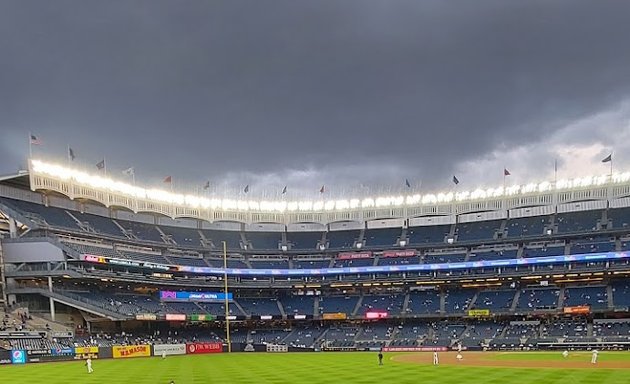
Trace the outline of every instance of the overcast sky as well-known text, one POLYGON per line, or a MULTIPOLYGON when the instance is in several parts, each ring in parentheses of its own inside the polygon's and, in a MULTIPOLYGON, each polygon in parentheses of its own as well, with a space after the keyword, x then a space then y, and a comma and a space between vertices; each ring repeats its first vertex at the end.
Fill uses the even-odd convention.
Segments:
POLYGON ((271 1, 179 1, 1 0, 0 7, 0 173, 11 173, 25 164, 28 153, 27 137, 29 130, 43 142, 34 149, 35 156, 64 160, 67 144, 76 152, 76 165, 91 168, 104 157, 110 174, 122 178, 120 170, 134 166, 139 184, 156 185, 167 175, 172 175, 176 187, 202 186, 209 179, 214 192, 238 191, 249 183, 251 196, 274 196, 287 184, 290 196, 316 195, 323 184, 331 195, 406 191, 405 178, 411 182, 413 191, 436 191, 450 188, 453 174, 461 181, 460 188, 501 185, 504 166, 511 172, 508 184, 553 178, 555 158, 560 178, 608 173, 608 167, 600 161, 612 151, 616 171, 630 171, 630 1, 389 0, 271 1))

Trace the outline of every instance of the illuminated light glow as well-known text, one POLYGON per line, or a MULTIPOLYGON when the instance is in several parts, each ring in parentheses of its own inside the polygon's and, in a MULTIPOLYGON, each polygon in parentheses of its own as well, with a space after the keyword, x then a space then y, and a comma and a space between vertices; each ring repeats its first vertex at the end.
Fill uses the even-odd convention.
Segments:
POLYGON ((437 202, 437 198, 436 196, 432 194, 429 194, 422 197, 422 204, 434 204, 437 202))
POLYGON ((204 209, 247 212, 252 211, 277 212, 316 212, 381 207, 417 206, 423 204, 441 204, 535 193, 564 190, 630 182, 630 172, 607 175, 582 177, 569 180, 561 179, 554 183, 548 181, 503 187, 479 189, 473 191, 445 192, 434 194, 399 196, 387 196, 333 200, 305 201, 264 201, 209 198, 194 195, 175 193, 163 189, 155 188, 146 189, 98 175, 93 175, 86 172, 38 160, 32 158, 31 163, 32 175, 40 175, 66 182, 72 182, 87 187, 123 195, 126 197, 147 200, 152 203, 165 204, 198 209, 204 209))
POLYGON ((337 200, 335 203, 335 209, 340 210, 342 210, 350 208, 350 202, 347 200, 337 200))
POLYGON ((375 204, 374 199, 370 198, 366 198, 362 200, 361 205, 362 208, 369 208, 374 207, 375 204))
POLYGON ((302 211, 308 211, 315 210, 314 205, 312 201, 302 201, 298 203, 299 210, 302 211))

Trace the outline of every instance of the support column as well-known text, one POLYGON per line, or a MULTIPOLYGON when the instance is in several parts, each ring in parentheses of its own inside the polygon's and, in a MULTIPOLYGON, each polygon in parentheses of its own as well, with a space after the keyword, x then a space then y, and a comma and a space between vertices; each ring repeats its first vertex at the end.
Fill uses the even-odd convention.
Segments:
MULTIPOLYGON (((54 301, 52 297, 49 298, 50 313, 51 319, 52 321, 56 321, 55 306, 55 305, 54 301)), ((53 286, 52 277, 48 276, 48 288, 50 292, 53 292, 53 286)))

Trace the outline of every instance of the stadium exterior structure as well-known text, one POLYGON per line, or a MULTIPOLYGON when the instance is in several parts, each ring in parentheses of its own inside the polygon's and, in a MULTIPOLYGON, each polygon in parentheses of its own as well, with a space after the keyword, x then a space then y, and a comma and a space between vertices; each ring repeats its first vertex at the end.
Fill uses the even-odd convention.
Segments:
MULTIPOLYGON (((552 186, 525 187, 509 196, 469 198, 442 197, 442 204, 424 196, 380 200, 385 206, 336 207, 300 212, 283 211, 271 212, 232 204, 194 208, 175 202, 164 203, 88 185, 81 176, 68 178, 33 169, 28 173, 0 180, 0 231, 9 236, 0 242, 4 302, 32 304, 49 312, 54 321, 56 307, 78 309, 89 324, 119 321, 164 323, 226 320, 229 316, 252 327, 278 327, 277 320, 297 334, 310 333, 324 320, 330 320, 317 342, 328 339, 331 348, 347 348, 337 327, 362 329, 351 344, 372 332, 381 333, 384 327, 396 328, 385 344, 396 347, 397 335, 405 335, 414 327, 425 330, 428 321, 445 323, 431 326, 425 339, 444 349, 452 345, 454 329, 462 337, 472 329, 479 333, 495 320, 503 328, 483 340, 497 338, 499 345, 523 328, 541 337, 543 326, 562 330, 566 317, 580 316, 579 329, 610 326, 623 332, 627 324, 630 266, 627 252, 630 247, 630 182, 625 176, 583 179, 552 186), (217 303, 191 302, 170 304, 155 298, 155 291, 219 292, 224 284, 220 242, 224 238, 231 242, 227 256, 229 288, 234 294, 234 315, 224 316, 217 303), (295 234, 317 232, 308 247, 291 248, 291 243, 303 241, 295 234), (420 227, 432 233, 427 241, 410 233, 420 227), (333 243, 330 239, 343 232, 351 232, 348 241, 333 243), (386 241, 374 241, 383 235, 386 241)), ((406 340, 400 347, 416 348, 418 340, 406 340)), ((543 341, 565 346, 560 336, 543 341)), ((604 345, 589 334, 588 345, 604 345)), ((479 338, 472 337, 468 343, 479 346, 479 338)))
POLYGON ((626 207, 630 206, 630 173, 539 183, 502 188, 434 194, 339 200, 326 200, 303 202, 254 202, 242 199, 205 199, 199 196, 180 195, 163 191, 145 190, 109 180, 104 181, 97 176, 31 159, 29 170, 29 184, 32 191, 56 192, 74 200, 96 202, 112 209, 123 209, 136 213, 160 214, 172 219, 183 218, 194 218, 209 223, 220 223, 214 228, 236 229, 232 226, 220 227, 222 222, 246 224, 248 230, 261 230, 278 231, 282 224, 289 231, 312 230, 328 226, 330 230, 343 229, 395 227, 400 225, 418 226, 444 225, 467 222, 536 216, 567 212, 626 207))

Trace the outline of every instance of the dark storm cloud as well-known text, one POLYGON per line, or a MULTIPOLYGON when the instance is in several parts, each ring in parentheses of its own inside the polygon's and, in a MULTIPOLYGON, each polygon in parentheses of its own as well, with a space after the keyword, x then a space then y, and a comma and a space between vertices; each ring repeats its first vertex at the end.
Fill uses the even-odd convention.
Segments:
POLYGON ((140 173, 154 177, 170 174, 192 181, 208 178, 242 185, 255 175, 267 175, 281 186, 285 178, 301 183, 396 183, 405 177, 430 183, 447 184, 455 165, 516 144, 541 142, 558 127, 625 100, 630 90, 630 52, 628 48, 630 2, 610 1, 287 1, 4 1, 0 3, 0 126, 4 134, 0 159, 2 171, 14 170, 26 155, 25 136, 29 130, 39 134, 50 148, 62 153, 68 142, 88 161, 97 161, 105 155, 113 168, 134 165, 140 173), (300 179, 293 170, 304 171, 300 179))

